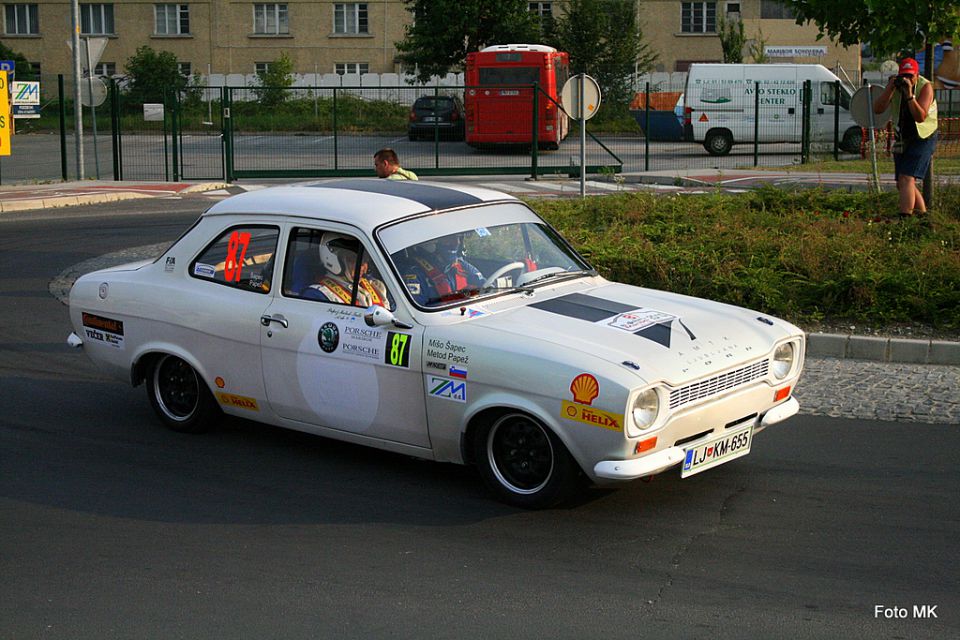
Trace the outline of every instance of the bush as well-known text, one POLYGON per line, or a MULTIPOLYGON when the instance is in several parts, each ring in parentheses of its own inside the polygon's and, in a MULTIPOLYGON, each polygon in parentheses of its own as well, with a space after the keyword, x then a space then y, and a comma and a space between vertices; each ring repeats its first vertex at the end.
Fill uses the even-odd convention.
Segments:
POLYGON ((125 70, 128 75, 127 101, 132 104, 139 105, 146 103, 161 103, 166 92, 181 91, 187 84, 187 78, 179 73, 177 57, 172 53, 167 51, 157 52, 148 46, 141 46, 136 51, 135 55, 129 58, 125 66, 125 70))
POLYGON ((792 192, 769 188, 743 194, 678 195, 670 196, 634 193, 575 201, 545 201, 532 203, 608 278, 637 285, 714 299, 763 311, 800 323, 846 320, 882 324, 919 321, 944 329, 960 329, 960 220, 960 186, 940 188, 937 210, 926 219, 897 221, 896 193, 872 194, 812 190, 792 192))

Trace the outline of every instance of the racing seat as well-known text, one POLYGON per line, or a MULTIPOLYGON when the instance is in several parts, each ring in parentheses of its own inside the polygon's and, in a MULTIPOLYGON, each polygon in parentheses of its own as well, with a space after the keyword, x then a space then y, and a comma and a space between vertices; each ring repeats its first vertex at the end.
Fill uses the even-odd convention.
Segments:
POLYGON ((320 259, 315 249, 300 251, 294 260, 286 288, 286 292, 290 295, 301 296, 307 291, 312 284, 316 283, 324 272, 320 259))

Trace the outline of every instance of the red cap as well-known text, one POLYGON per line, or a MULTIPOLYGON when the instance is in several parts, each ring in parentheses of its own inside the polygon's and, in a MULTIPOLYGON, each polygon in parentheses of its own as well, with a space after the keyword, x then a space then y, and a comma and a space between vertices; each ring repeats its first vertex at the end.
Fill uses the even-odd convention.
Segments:
POLYGON ((919 66, 916 60, 912 58, 905 58, 900 61, 899 70, 900 75, 906 74, 919 75, 919 66))

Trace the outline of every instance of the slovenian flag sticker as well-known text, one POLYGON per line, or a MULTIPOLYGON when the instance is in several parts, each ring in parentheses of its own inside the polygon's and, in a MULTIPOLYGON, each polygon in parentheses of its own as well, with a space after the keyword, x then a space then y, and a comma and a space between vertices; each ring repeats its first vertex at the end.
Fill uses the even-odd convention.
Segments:
POLYGON ((448 372, 449 376, 454 378, 467 379, 467 370, 450 365, 448 372))

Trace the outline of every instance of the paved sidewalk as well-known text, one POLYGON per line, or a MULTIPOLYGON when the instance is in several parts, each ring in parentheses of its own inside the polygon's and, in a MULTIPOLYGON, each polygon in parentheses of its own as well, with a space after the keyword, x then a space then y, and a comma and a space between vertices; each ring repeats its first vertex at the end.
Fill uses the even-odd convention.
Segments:
POLYGON ((229 185, 222 182, 207 183, 129 182, 101 181, 80 181, 30 185, 0 186, 0 213, 102 203, 131 199, 171 196, 224 188, 229 185))

